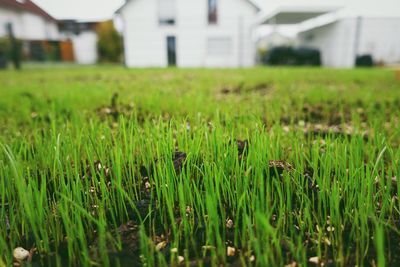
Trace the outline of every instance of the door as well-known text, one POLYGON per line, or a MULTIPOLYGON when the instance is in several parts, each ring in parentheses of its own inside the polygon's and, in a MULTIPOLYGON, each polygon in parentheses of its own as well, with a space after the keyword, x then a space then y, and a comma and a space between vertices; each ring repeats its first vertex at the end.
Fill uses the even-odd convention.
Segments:
POLYGON ((73 46, 72 41, 68 41, 70 40, 66 41, 62 41, 60 42, 61 60, 67 62, 73 62, 75 59, 73 50, 73 46))
POLYGON ((168 36, 167 39, 167 50, 168 62, 168 66, 176 66, 176 40, 175 36, 168 36))

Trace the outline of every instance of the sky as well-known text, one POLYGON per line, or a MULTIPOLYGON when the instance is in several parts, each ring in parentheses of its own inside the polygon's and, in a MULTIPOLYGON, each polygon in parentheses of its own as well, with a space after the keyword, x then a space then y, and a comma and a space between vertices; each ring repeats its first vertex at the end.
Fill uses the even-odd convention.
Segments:
MULTIPOLYGON (((304 5, 321 6, 327 5, 330 6, 339 6, 344 7, 342 14, 350 16, 354 15, 375 16, 383 17, 381 16, 400 16, 400 0, 278 0, 252 0, 262 8, 265 13, 273 12, 277 8, 280 6, 300 6, 304 5)), ((126 1, 124 0, 32 0, 58 19, 98 20, 104 20, 112 18, 115 11, 117 9, 126 1)))
MULTIPOLYGON (((91 20, 102 20, 111 18, 113 14, 126 0, 31 0, 43 8, 53 16, 59 19, 66 19, 91 20)), ((267 0, 253 0, 261 5, 265 5, 267 0)))

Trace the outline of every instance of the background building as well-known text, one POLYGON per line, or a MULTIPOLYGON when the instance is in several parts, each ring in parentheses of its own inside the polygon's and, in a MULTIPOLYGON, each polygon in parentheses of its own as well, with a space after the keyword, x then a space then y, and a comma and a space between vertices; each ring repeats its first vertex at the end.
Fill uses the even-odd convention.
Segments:
POLYGON ((24 40, 57 40, 59 36, 56 19, 54 18, 30 0, 0 0, 0 36, 4 36, 7 35, 6 24, 11 23, 16 38, 24 40))
POLYGON ((323 65, 334 67, 353 67, 357 56, 366 55, 371 55, 374 61, 379 64, 389 64, 400 63, 400 18, 349 17, 340 19, 305 30, 299 33, 298 38, 299 45, 317 48, 321 51, 323 65))
POLYGON ((98 39, 96 31, 97 22, 83 22, 72 20, 60 20, 59 23, 59 29, 63 40, 70 40, 72 47, 71 46, 74 61, 79 64, 93 64, 97 63, 98 59, 97 44, 98 39))
POLYGON ((373 9, 360 6, 357 8, 347 6, 343 7, 306 5, 304 6, 284 6, 262 17, 260 24, 275 27, 282 25, 293 25, 298 28, 298 33, 296 39, 296 46, 318 49, 321 53, 322 65, 330 67, 354 67, 358 56, 368 55, 378 64, 389 64, 400 63, 400 10, 395 11, 385 14, 380 8, 373 9))
POLYGON ((162 67, 170 65, 176 65, 180 67, 236 67, 253 66, 255 62, 255 46, 252 36, 252 31, 255 25, 254 20, 259 9, 253 2, 245 0, 135 0, 129 1, 117 12, 122 16, 125 57, 125 64, 130 67, 162 67))
POLYGON ((31 61, 61 61, 74 62, 80 64, 93 64, 97 63, 97 35, 95 29, 97 22, 83 22, 72 20, 58 20, 56 19, 30 0, 0 0, 0 38, 7 40, 9 36, 8 28, 11 26, 12 32, 22 47, 21 51, 23 59, 31 61))
POLYGON ((25 58, 28 58, 34 60, 45 60, 44 55, 46 54, 50 57, 56 57, 57 51, 57 47, 56 43, 59 39, 59 33, 57 25, 57 20, 31 1, 29 0, 0 0, 0 38, 9 36, 7 28, 11 27, 13 33, 16 38, 22 42, 22 52, 25 58))

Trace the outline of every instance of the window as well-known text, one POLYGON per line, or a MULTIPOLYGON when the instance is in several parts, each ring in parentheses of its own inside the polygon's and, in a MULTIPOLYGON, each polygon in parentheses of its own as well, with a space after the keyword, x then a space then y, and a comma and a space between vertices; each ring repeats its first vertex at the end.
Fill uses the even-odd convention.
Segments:
POLYGON ((207 53, 209 56, 224 57, 231 56, 232 52, 232 39, 228 37, 212 37, 207 40, 207 53))
POLYGON ((176 15, 176 5, 175 0, 158 0, 159 16, 158 15, 160 25, 175 25, 176 15))
POLYGON ((218 20, 218 13, 217 4, 217 0, 208 0, 208 23, 211 24, 216 24, 218 20))

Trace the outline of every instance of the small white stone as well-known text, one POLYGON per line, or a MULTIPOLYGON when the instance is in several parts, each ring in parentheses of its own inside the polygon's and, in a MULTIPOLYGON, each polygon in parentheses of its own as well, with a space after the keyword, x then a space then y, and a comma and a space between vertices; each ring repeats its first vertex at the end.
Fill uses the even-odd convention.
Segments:
POLYGON ((30 253, 30 252, 25 249, 21 247, 18 247, 14 249, 13 254, 14 259, 18 261, 23 261, 27 259, 29 257, 30 253))
POLYGON ((286 267, 297 267, 297 265, 298 267, 297 262, 294 261, 286 265, 284 266, 286 267))
POLYGON ((182 256, 178 256, 178 263, 180 264, 184 262, 184 257, 182 256))
POLYGON ((314 257, 309 258, 309 262, 315 264, 319 264, 320 262, 320 261, 319 257, 316 256, 314 257))
POLYGON ((329 246, 331 245, 331 243, 329 239, 328 238, 324 238, 324 243, 329 246))
POLYGON ((251 262, 254 262, 255 260, 255 256, 253 255, 252 254, 249 258, 250 263, 251 262))
POLYGON ((156 245, 156 250, 159 251, 165 248, 167 244, 167 241, 163 241, 159 243, 156 245))
POLYGON ((234 226, 234 222, 230 219, 229 218, 226 222, 226 226, 228 229, 232 229, 234 226))
POLYGON ((233 255, 234 257, 236 253, 236 249, 233 247, 228 246, 227 249, 227 256, 232 257, 233 255))
POLYGON ((145 187, 146 189, 150 189, 151 187, 151 185, 148 181, 145 183, 145 187))
POLYGON ((191 206, 187 206, 186 209, 186 213, 188 214, 192 213, 193 209, 192 210, 191 206))
POLYGON ((172 253, 178 253, 178 248, 173 248, 169 251, 172 253))

